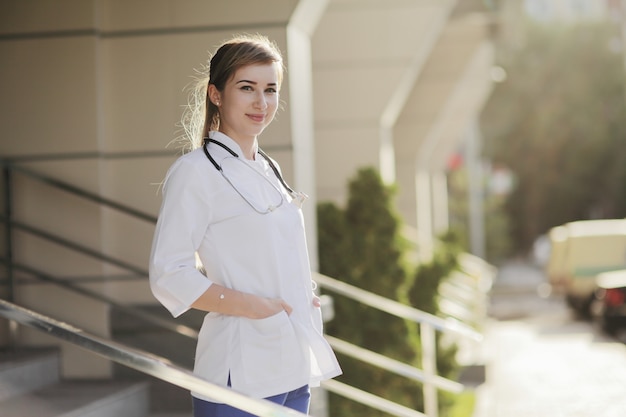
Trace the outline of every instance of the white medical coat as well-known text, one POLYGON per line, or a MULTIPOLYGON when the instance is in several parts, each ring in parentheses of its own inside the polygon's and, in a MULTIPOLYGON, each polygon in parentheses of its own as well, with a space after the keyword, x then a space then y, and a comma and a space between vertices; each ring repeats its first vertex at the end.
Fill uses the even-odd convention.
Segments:
MULTIPOLYGON (((258 214, 227 182, 199 148, 179 158, 168 171, 163 187, 163 199, 153 241, 150 262, 150 284, 155 297, 176 317, 187 311, 196 299, 208 289, 213 282, 235 290, 271 298, 282 298, 294 308, 289 317, 285 312, 260 320, 224 315, 212 312, 206 315, 200 333, 196 351, 194 373, 220 386, 226 386, 230 374, 232 389, 256 398, 262 398, 287 392, 308 384, 315 387, 322 380, 338 376, 341 371, 332 349, 322 335, 321 309, 312 305, 312 283, 302 213, 282 186, 263 157, 257 154, 256 161, 226 161, 224 171, 230 178, 237 178, 236 186, 259 208, 263 207, 263 198, 255 199, 255 193, 272 193, 265 180, 250 169, 256 169, 279 188, 284 200, 282 205, 268 214, 258 214), (206 271, 206 277, 196 268, 196 252, 206 271)), ((218 132, 211 132, 211 137, 223 143, 241 156, 241 150, 235 141, 218 132)), ((216 144, 209 144, 210 153, 218 164, 231 155, 216 144)), ((191 393, 200 398, 211 401, 215 400, 191 393)))

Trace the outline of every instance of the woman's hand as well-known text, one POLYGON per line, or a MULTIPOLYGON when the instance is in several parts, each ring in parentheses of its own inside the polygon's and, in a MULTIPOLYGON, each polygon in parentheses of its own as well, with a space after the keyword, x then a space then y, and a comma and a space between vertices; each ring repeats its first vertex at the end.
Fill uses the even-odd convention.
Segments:
POLYGON ((238 316, 253 319, 263 319, 284 311, 289 315, 292 313, 292 307, 282 299, 275 299, 267 298, 226 288, 218 284, 212 284, 192 305, 191 307, 204 311, 220 313, 226 315, 238 316))
POLYGON ((251 296, 255 298, 251 303, 248 318, 255 319, 263 319, 279 313, 284 310, 289 316, 293 309, 288 303, 281 299, 272 299, 256 296, 251 296))
POLYGON ((321 298, 314 294, 313 297, 312 303, 314 307, 316 307, 320 308, 321 306, 321 298))
MULTIPOLYGON (((257 300, 254 301, 254 305, 251 305, 250 313, 248 318, 255 319, 263 319, 279 313, 279 312, 284 310, 289 316, 293 309, 288 303, 281 299, 272 299, 254 296, 257 300)), ((314 307, 321 308, 321 299, 315 293, 312 298, 312 303, 314 307)))

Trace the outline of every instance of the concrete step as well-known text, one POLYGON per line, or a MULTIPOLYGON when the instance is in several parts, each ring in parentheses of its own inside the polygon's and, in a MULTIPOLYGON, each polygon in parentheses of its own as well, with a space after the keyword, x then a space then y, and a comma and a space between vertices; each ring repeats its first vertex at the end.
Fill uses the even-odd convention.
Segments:
MULTIPOLYGON (((144 350, 163 357, 184 368, 193 369, 196 340, 191 339, 157 328, 116 309, 112 309, 110 321, 111 325, 111 335, 114 340, 125 345, 144 350)), ((161 413, 168 417, 190 416, 192 413, 191 396, 188 390, 178 387, 155 378, 147 377, 142 373, 114 363, 114 377, 128 380, 149 380, 151 387, 151 403, 150 408, 153 413, 161 413)), ((166 309, 159 305, 136 305, 136 307, 155 317, 186 325, 199 330, 202 324, 205 313, 198 311, 191 310, 174 320, 166 309)))
POLYGON ((0 350, 0 402, 8 399, 59 382, 59 368, 60 364, 58 350, 53 348, 21 348, 18 350, 8 349, 0 350))
POLYGON ((144 417, 148 415, 148 384, 110 381, 88 381, 64 381, 26 393, 12 397, 0 403, 0 408, 3 417, 23 417, 27 416, 48 417, 144 417))
POLYGON ((149 410, 149 383, 141 381, 82 380, 60 380, 60 358, 58 348, 37 348, 21 347, 17 349, 8 349, 0 350, 0 416, 5 417, 116 417, 146 417, 149 410))

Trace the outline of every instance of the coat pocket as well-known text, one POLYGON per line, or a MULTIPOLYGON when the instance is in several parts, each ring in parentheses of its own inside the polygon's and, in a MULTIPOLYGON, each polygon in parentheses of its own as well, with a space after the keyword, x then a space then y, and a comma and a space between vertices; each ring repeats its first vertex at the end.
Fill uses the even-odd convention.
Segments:
POLYGON ((293 374, 303 367, 303 357, 301 347, 289 317, 286 312, 283 311, 267 318, 257 320, 243 319, 240 324, 240 333, 242 360, 246 382, 252 384, 263 382, 267 382, 293 374))

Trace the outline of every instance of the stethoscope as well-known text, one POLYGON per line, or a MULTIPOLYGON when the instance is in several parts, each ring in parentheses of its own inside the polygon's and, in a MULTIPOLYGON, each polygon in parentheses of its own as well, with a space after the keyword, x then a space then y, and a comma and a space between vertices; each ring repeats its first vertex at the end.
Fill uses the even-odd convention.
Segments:
MULTIPOLYGON (((226 145, 214 139, 207 137, 205 137, 203 141, 203 150, 206 156, 216 169, 238 194, 259 214, 266 214, 273 211, 282 205, 283 201, 282 194, 278 188, 263 176, 270 184, 281 196, 281 200, 279 204, 275 205, 271 205, 265 210, 259 210, 244 196, 224 173, 222 166, 216 162, 214 158, 210 154, 208 148, 208 143, 213 143, 223 148, 232 156, 240 160, 239 155, 226 145)), ((262 149, 258 148, 257 151, 266 161, 282 185, 292 198, 292 202, 301 207, 303 202, 309 197, 306 194, 294 191, 285 181, 276 166, 271 159, 262 149)))

